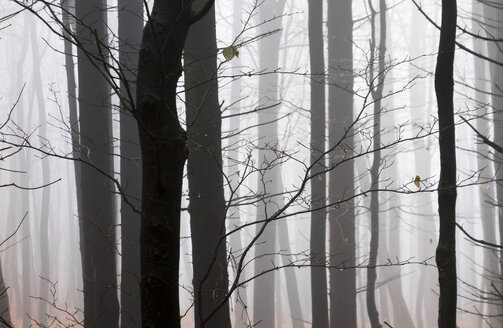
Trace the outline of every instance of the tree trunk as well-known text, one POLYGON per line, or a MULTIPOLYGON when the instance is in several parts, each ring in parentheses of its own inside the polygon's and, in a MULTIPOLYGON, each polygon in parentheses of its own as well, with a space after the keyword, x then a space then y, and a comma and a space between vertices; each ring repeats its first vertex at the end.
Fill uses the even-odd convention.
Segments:
MULTIPOLYGON (((299 294, 298 286, 295 273, 295 267, 293 268, 286 268, 284 269, 286 288, 288 298, 288 302, 292 323, 290 327, 295 328, 304 328, 303 318, 302 313, 299 294)), ((290 236, 288 227, 288 223, 286 219, 283 219, 278 222, 278 235, 279 247, 281 251, 294 254, 290 245, 290 236)), ((292 262, 288 256, 282 254, 281 259, 283 265, 287 265, 292 262)))
MULTIPOLYGON (((438 298, 432 290, 437 284, 438 277, 433 267, 421 267, 419 271, 419 282, 418 287, 421 292, 417 292, 415 299, 415 310, 416 324, 418 328, 433 326, 438 319, 438 298)), ((421 226, 424 232, 417 233, 417 239, 418 259, 423 260, 433 257, 437 241, 434 210, 433 205, 434 201, 431 193, 419 193, 414 196, 415 208, 420 215, 415 216, 416 225, 421 226)), ((430 85, 430 79, 418 78, 410 91, 410 111, 413 135, 424 133, 429 127, 433 114, 430 107, 430 85)), ((424 19, 414 6, 411 13, 412 19, 409 46, 410 56, 424 65, 429 66, 431 58, 426 61, 421 58, 429 52, 430 44, 427 37, 433 32, 423 25, 424 19)), ((434 151, 430 138, 421 138, 413 141, 416 175, 423 177, 431 177, 431 161, 434 151)), ((422 76, 423 72, 411 65, 409 73, 411 77, 422 76)))
MULTIPOLYGON (((231 85, 231 95, 230 104, 232 105, 230 114, 235 116, 230 117, 230 124, 229 124, 231 136, 228 141, 228 167, 227 171, 230 188, 234 191, 233 200, 238 199, 240 194, 238 188, 241 177, 239 172, 241 168, 240 165, 239 152, 241 143, 239 137, 236 133, 240 130, 240 125, 241 87, 241 78, 236 78, 231 85)), ((242 287, 234 292, 234 302, 233 306, 234 318, 234 328, 242 328, 247 327, 249 323, 247 311, 247 289, 242 287)), ((233 0, 233 37, 236 38, 244 27, 241 21, 243 6, 243 0, 233 0)), ((229 243, 232 254, 230 258, 232 262, 237 263, 239 262, 242 247, 241 230, 239 230, 229 236, 229 243)), ((241 220, 240 209, 232 205, 231 199, 231 207, 227 209, 227 217, 229 230, 235 229, 241 226, 241 220)), ((241 61, 239 57, 232 58, 232 73, 235 77, 240 75, 241 61)), ((246 272, 241 273, 242 280, 246 280, 246 272)), ((236 276, 236 271, 233 276, 236 276)))
MULTIPOLYGON (((70 42, 71 38, 70 32, 75 32, 74 23, 71 19, 75 13, 73 9, 74 5, 71 0, 61 0, 60 3, 62 10, 62 21, 64 28, 62 33, 64 36, 65 69, 67 81, 67 87, 69 110, 69 115, 71 132, 72 148, 72 154, 73 158, 79 158, 80 142, 80 131, 77 107, 77 102, 75 78, 75 68, 72 43, 70 42)), ((74 170, 76 190, 77 210, 77 217, 80 218, 82 211, 82 200, 80 184, 81 178, 81 163, 78 161, 74 161, 74 170)))
MULTIPOLYGON (((257 220, 264 220, 269 217, 280 208, 282 201, 281 197, 271 195, 281 194, 282 188, 280 169, 278 162, 278 116, 279 106, 266 110, 260 111, 258 115, 258 147, 259 171, 258 186, 258 196, 262 198, 257 207, 257 220)), ((275 273, 271 272, 255 279, 254 284, 253 309, 253 322, 269 328, 275 328, 275 273)), ((271 263, 275 263, 276 243, 276 222, 268 222, 266 230, 256 242, 254 267, 255 275, 259 275, 263 271, 271 268, 271 263)), ((282 13, 285 1, 273 0, 262 2, 258 8, 260 24, 258 31, 260 35, 281 27, 282 19, 278 16, 282 13), (266 24, 262 23, 272 18, 272 21, 266 24)), ((280 38, 280 33, 275 33, 259 41, 259 70, 272 71, 278 67, 280 38)), ((278 74, 265 74, 259 76, 259 101, 260 107, 273 106, 278 100, 278 74)), ((262 228, 262 223, 256 226, 257 232, 262 228)))
POLYGON ((181 57, 191 20, 191 5, 183 1, 164 1, 156 0, 144 29, 138 67, 136 116, 139 130, 142 159, 142 198, 141 231, 140 243, 141 247, 141 290, 142 328, 167 327, 180 328, 179 297, 179 252, 181 191, 184 165, 187 155, 186 134, 179 122, 176 105, 177 95, 176 91, 177 83, 182 72, 181 57))
MULTIPOLYGON (((95 327, 119 327, 119 307, 117 295, 116 269, 114 187, 111 180, 105 177, 94 168, 88 165, 81 165, 82 210, 81 217, 81 244, 84 290, 84 323, 86 328, 95 327)), ((97 168, 113 176, 112 126, 110 100, 110 86, 104 76, 106 72, 105 64, 100 61, 108 61, 102 50, 107 44, 107 11, 106 2, 101 0, 76 1, 75 6, 77 21, 76 35, 82 46, 78 50, 78 79, 81 144, 81 158, 91 163, 97 168), (94 61, 95 67, 86 54, 98 57, 99 61, 94 61)))
MULTIPOLYGON (((494 140, 501 143, 503 139, 503 94, 501 86, 503 85, 503 67, 495 64, 490 64, 491 82, 491 99, 494 127, 494 140)), ((503 38, 503 8, 499 5, 485 4, 484 10, 485 24, 488 28, 488 33, 490 37, 500 40, 503 38)), ((498 221, 499 229, 498 233, 500 243, 503 243, 503 206, 498 206, 503 204, 503 171, 503 163, 500 156, 496 155, 494 157, 496 188, 496 199, 498 215, 498 221)), ((503 54, 500 43, 494 42, 490 42, 488 45, 490 57, 499 62, 503 62, 503 54)), ((500 278, 503 273, 503 257, 500 252, 499 261, 499 272, 500 278)), ((503 290, 503 282, 498 277, 496 287, 499 291, 503 290)), ((502 320, 498 318, 498 324, 502 325, 502 320)), ((503 310, 501 306, 497 311, 501 313, 503 310)))
MULTIPOLYGON (((380 21, 379 25, 380 31, 379 43, 377 46, 375 20, 377 14, 372 5, 372 1, 368 0, 371 13, 370 19, 371 23, 370 62, 370 85, 372 96, 374 103, 373 116, 374 120, 373 129, 373 163, 371 169, 371 189, 379 189, 380 170, 381 158, 381 102, 383 94, 384 83, 386 46, 386 5, 385 0, 379 0, 379 17, 380 21), (374 84, 374 67, 376 58, 375 53, 378 48, 378 52, 377 85, 374 84)), ((373 328, 382 327, 380 323, 378 310, 375 301, 375 297, 377 273, 376 267, 378 250, 379 234, 379 221, 380 217, 379 208, 379 191, 371 192, 371 202, 370 206, 371 216, 371 234, 369 258, 369 262, 367 272, 367 310, 371 324, 373 328)))
POLYGON ((440 156, 440 179, 438 189, 438 197, 440 224, 440 231, 439 240, 436 252, 436 262, 438 267, 440 292, 439 303, 439 315, 438 322, 439 328, 456 327, 457 282, 456 267, 455 237, 456 229, 455 223, 456 203, 456 153, 453 96, 454 87, 453 74, 455 47, 457 8, 456 0, 442 0, 442 20, 439 47, 435 75, 435 89, 438 107, 440 156))
MULTIPOLYGON (((188 35, 184 52, 185 87, 187 125, 187 134, 189 151, 187 170, 189 189, 193 267, 193 279, 195 310, 195 327, 231 327, 228 302, 215 313, 211 314, 227 295, 228 279, 225 234, 225 202, 223 184, 221 142, 221 115, 218 94, 217 50, 216 39, 215 10, 213 6, 206 16, 192 26, 188 35), (211 315, 208 321, 202 322, 211 315)), ((194 8, 200 8, 205 1, 194 1, 194 8)))
MULTIPOLYGON (((43 326, 47 326, 47 302, 43 300, 49 301, 49 285, 46 280, 51 280, 49 262, 50 264, 49 243, 49 214, 50 198, 51 192, 50 187, 46 187, 42 191, 40 215, 40 243, 39 247, 40 255, 40 261, 41 265, 39 275, 39 296, 42 300, 38 301, 38 321, 43 326)), ((32 40, 31 44, 32 48, 33 71, 33 81, 35 90, 40 128, 40 141, 42 145, 46 143, 47 137, 47 131, 46 122, 47 122, 45 102, 42 87, 42 78, 40 70, 40 63, 39 61, 41 57, 39 53, 36 27, 34 21, 30 25, 30 32, 32 40)), ((48 158, 41 158, 42 172, 42 184, 48 184, 50 181, 50 171, 48 158)))
MULTIPOLYGON (((121 67, 124 74, 121 80, 120 89, 121 104, 120 117, 120 181, 126 195, 136 208, 140 208, 141 184, 141 157, 137 124, 133 116, 134 107, 136 102, 136 80, 138 57, 143 28, 143 0, 119 0, 118 7, 119 58, 121 67)), ((121 265, 121 328, 139 327, 141 323, 140 286, 140 223, 141 217, 121 196, 121 265)))
POLYGON ((325 151, 326 128, 325 107, 325 74, 323 28, 323 0, 309 0, 309 41, 311 78, 311 165, 313 165, 312 175, 316 177, 311 180, 311 232, 310 239, 311 273, 312 319, 312 328, 327 328, 329 321, 328 315, 327 282, 327 271, 325 267, 327 263, 326 248, 326 187, 327 175, 321 173, 325 168, 325 157, 320 158, 325 151))
MULTIPOLYGON (((340 1, 330 0, 328 4, 328 47, 330 84, 329 89, 329 147, 331 148, 339 142, 353 121, 353 72, 352 30, 353 26, 352 13, 352 1, 340 1)), ((350 269, 339 270, 342 267, 355 267, 355 224, 354 203, 351 199, 343 203, 331 207, 329 212, 330 232, 330 299, 330 328, 342 327, 347 328, 356 327, 356 269, 350 269)), ((329 182, 329 202, 333 204, 345 199, 351 198, 354 193, 354 161, 349 161, 330 171, 329 182)), ((349 129, 345 138, 336 149, 331 152, 330 159, 330 166, 340 162, 352 156, 354 144, 352 133, 354 129, 349 129)))
MULTIPOLYGON (((474 56, 475 90, 475 99, 478 110, 477 130, 486 135, 490 135, 490 110, 487 108, 488 98, 484 91, 490 88, 487 82, 488 76, 487 63, 483 60, 474 56)), ((495 227, 497 226, 497 208, 490 203, 495 197, 495 190, 493 182, 478 186, 478 192, 479 196, 481 224, 483 232, 484 240, 493 243, 497 243, 495 227)), ((477 159, 477 164, 484 180, 490 180, 495 174, 494 163, 485 158, 485 154, 490 154, 491 150, 488 145, 478 141, 476 148, 478 154, 477 159)), ((484 249, 484 273, 491 277, 497 276, 499 270, 497 257, 493 251, 488 249, 484 249)), ((472 28, 475 32, 479 27, 475 20, 484 14, 482 8, 483 4, 477 1, 472 1, 472 28)), ((489 315, 488 322, 494 326, 498 325, 497 318, 498 308, 494 304, 486 303, 485 308, 482 313, 489 315)), ((478 38, 474 38, 474 50, 479 53, 487 53, 487 46, 486 42, 478 38)), ((487 292, 491 292, 492 288, 490 278, 484 277, 481 285, 481 289, 487 292)))

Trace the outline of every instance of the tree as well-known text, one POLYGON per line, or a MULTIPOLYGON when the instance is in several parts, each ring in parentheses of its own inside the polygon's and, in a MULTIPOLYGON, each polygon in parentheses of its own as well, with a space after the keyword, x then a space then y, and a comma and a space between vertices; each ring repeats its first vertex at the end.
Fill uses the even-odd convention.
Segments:
MULTIPOLYGON (((330 155, 330 168, 343 159, 352 156, 354 146, 352 125, 353 121, 353 43, 352 36, 353 30, 352 1, 340 1, 330 0, 328 4, 328 29, 329 85, 329 149, 333 149, 330 155)), ((355 260, 355 219, 353 201, 350 200, 329 210, 330 240, 330 271, 330 327, 356 327, 356 279, 355 260), (335 268, 341 267, 350 267, 344 271, 335 268)), ((329 178, 329 203, 334 204, 343 199, 350 199, 354 192, 354 174, 353 161, 348 161, 330 171, 329 178)))
MULTIPOLYGON (((379 26, 380 30, 379 39, 379 45, 377 45, 376 38, 376 24, 375 22, 377 13, 373 6, 372 1, 369 0, 371 26, 370 57, 369 69, 370 71, 370 87, 374 104, 373 116, 374 120, 373 129, 373 161, 371 171, 371 184, 373 188, 379 189, 381 174, 380 175, 381 159, 381 117, 383 92, 385 79, 386 31, 386 13, 387 9, 385 0, 379 0, 379 26), (375 63, 376 59, 378 63, 377 73, 375 73, 375 63), (377 59, 375 55, 376 47, 378 50, 377 59)), ((379 222, 380 216, 379 209, 380 205, 379 200, 379 192, 373 192, 371 195, 371 202, 370 206, 371 216, 371 234, 369 258, 369 267, 367 271, 367 310, 371 323, 372 327, 382 327, 379 318, 379 313, 376 306, 375 301, 376 281, 377 277, 376 268, 379 238, 379 222)))
POLYGON ((119 305, 117 296, 115 230, 115 207, 113 193, 114 189, 113 182, 109 179, 104 179, 101 173, 96 168, 113 176, 111 109, 110 104, 110 86, 104 75, 107 68, 101 64, 107 61, 107 52, 100 47, 100 43, 107 44, 107 19, 106 0, 94 0, 90 1, 75 1, 75 11, 77 20, 76 35, 80 46, 77 51, 78 65, 78 91, 80 122, 80 157, 96 166, 82 165, 81 170, 81 179, 80 184, 82 200, 81 227, 81 244, 84 290, 84 321, 86 327, 119 327, 119 305), (102 61, 92 61, 92 56, 102 61))
MULTIPOLYGON (((207 321, 203 322, 227 295, 228 280, 225 229, 226 215, 223 180, 221 133, 221 112, 218 95, 218 82, 215 10, 213 6, 204 17, 190 28, 184 50, 184 59, 187 137, 189 153, 187 164, 187 173, 189 189, 192 247, 194 300, 195 306, 195 327, 212 327, 231 327, 228 301, 207 321)), ((193 1, 194 8, 200 8, 206 1, 193 1)))
MULTIPOLYGON (((141 199, 141 157, 137 124, 133 116, 136 100, 136 78, 139 48, 143 29, 143 0, 118 0, 118 21, 119 55, 120 68, 123 73, 120 83, 121 108, 120 113, 120 161, 121 183, 125 192, 136 208, 140 207, 141 199)), ((121 328, 140 326, 141 321, 140 282, 140 215, 122 197, 120 210, 121 218, 121 320, 121 328)))
POLYGON ((442 0, 442 19, 440 37, 435 75, 435 89, 438 107, 440 155, 440 179, 438 189, 438 199, 440 222, 440 231, 436 254, 436 262, 438 267, 440 292, 439 301, 439 311, 438 324, 440 328, 456 327, 457 282, 456 265, 456 250, 455 238, 456 226, 456 179, 457 175, 453 94, 454 90, 453 72, 455 49, 457 6, 456 0, 442 0))
POLYGON ((211 8, 213 1, 206 2, 200 11, 193 13, 191 5, 181 0, 167 2, 156 0, 144 29, 139 58, 137 85, 137 104, 134 114, 138 124, 142 157, 142 197, 140 251, 141 261, 141 291, 142 327, 180 327, 178 280, 179 258, 179 250, 180 206, 184 164, 187 157, 186 133, 180 125, 176 104, 177 95, 176 90, 178 80, 182 71, 181 58, 188 32, 190 26, 204 16, 211 8))
MULTIPOLYGON (((270 107, 270 110, 260 111, 258 115, 258 148, 259 170, 257 194, 260 200, 257 207, 257 220, 259 221, 267 219, 282 206, 282 200, 280 195, 282 191, 282 186, 278 156, 280 149, 278 142, 278 88, 278 74, 265 74, 259 76, 258 94, 260 107, 265 108, 270 107)), ((262 36, 274 33, 259 41, 258 45, 259 69, 271 72, 278 66, 280 39, 280 34, 277 29, 281 26, 281 17, 285 4, 285 0, 271 0, 262 2, 258 10, 258 15, 260 22, 258 33, 262 36)), ((275 275, 271 273, 258 278, 254 283, 253 302, 253 323, 259 323, 265 327, 275 327, 275 275)), ((276 222, 266 222, 267 228, 257 242, 255 248, 254 273, 258 275, 270 267, 270 263, 275 261, 276 245, 276 222)), ((263 224, 258 224, 256 228, 257 234, 261 229, 263 224)))
POLYGON ((325 74, 323 28, 323 0, 309 0, 309 38, 310 64, 312 77, 311 82, 311 163, 313 167, 313 173, 319 176, 311 181, 311 194, 312 200, 310 247, 312 268, 311 266, 311 284, 313 328, 319 328, 328 327, 329 319, 328 315, 327 284, 327 273, 325 268, 326 260, 326 187, 327 175, 323 174, 325 170, 324 157, 320 158, 325 152, 326 133, 325 104, 325 74))

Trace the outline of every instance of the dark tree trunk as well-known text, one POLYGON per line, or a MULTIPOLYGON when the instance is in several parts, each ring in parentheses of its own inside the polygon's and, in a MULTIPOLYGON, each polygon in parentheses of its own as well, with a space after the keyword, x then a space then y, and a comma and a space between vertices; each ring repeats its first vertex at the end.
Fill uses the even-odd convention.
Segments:
POLYGON ((323 0, 309 0, 309 41, 311 77, 311 164, 313 168, 312 172, 316 177, 311 180, 311 233, 310 238, 311 274, 312 316, 312 328, 328 328, 328 319, 327 271, 325 267, 327 261, 326 250, 326 187, 327 175, 321 173, 326 168, 324 157, 320 158, 325 151, 326 134, 325 101, 325 74, 323 28, 323 0))
MULTIPOLYGON (((353 26, 352 13, 352 1, 342 1, 330 0, 328 4, 328 47, 330 84, 329 89, 329 148, 340 142, 353 120, 353 71, 352 30, 353 26)), ((355 267, 355 224, 354 203, 351 199, 341 204, 332 207, 329 212, 330 232, 330 264, 333 268, 329 270, 330 276, 330 327, 335 328, 343 327, 348 328, 356 327, 356 269, 350 269, 339 270, 339 267, 355 267)), ((354 165, 351 160, 330 171, 329 182, 329 202, 333 204, 345 199, 351 198, 354 193, 354 165)), ((345 139, 330 154, 330 166, 338 163, 352 155, 354 145, 353 136, 353 129, 348 129, 345 139)))
MULTIPOLYGON (((81 187, 82 198, 81 229, 81 244, 84 290, 84 323, 86 328, 95 327, 119 327, 119 307, 117 293, 116 269, 114 187, 111 180, 105 177, 94 168, 88 165, 81 165, 81 187)), ((104 76, 106 72, 105 64, 101 61, 108 61, 102 47, 107 46, 107 11, 106 2, 101 0, 76 1, 75 6, 77 21, 76 36, 83 46, 78 49, 78 78, 81 144, 81 158, 91 163, 97 168, 113 176, 112 126, 110 100, 110 87, 104 76), (94 61, 95 67, 86 54, 97 57, 100 61, 94 61)))
POLYGON ((191 4, 181 0, 175 1, 164 1, 156 0, 144 29, 138 64, 136 119, 138 123, 142 158, 142 205, 140 246, 141 244, 141 292, 142 328, 165 327, 180 328, 179 297, 179 252, 181 191, 182 185, 184 164, 187 158, 186 134, 179 122, 176 105, 177 95, 176 91, 177 83, 182 72, 181 58, 191 21, 191 4))
MULTIPOLYGON (((385 0, 379 0, 379 26, 380 30, 379 45, 376 41, 376 26, 375 22, 377 13, 372 4, 372 0, 369 0, 371 27, 370 56, 370 85, 372 96, 374 102, 373 117, 374 121, 373 130, 373 162, 371 170, 371 188, 379 190, 381 155, 381 102, 383 95, 385 67, 386 43, 386 5, 385 0), (374 81, 375 62, 377 58, 378 64, 376 80, 377 86, 374 81), (378 48, 378 54, 376 59, 375 54, 378 48)), ((377 273, 376 266, 378 253, 380 208, 379 199, 379 191, 371 192, 371 201, 370 205, 371 215, 371 234, 369 258, 367 273, 367 310, 371 324, 373 328, 382 327, 379 318, 379 313, 376 306, 375 297, 377 273)))
MULTIPOLYGON (((120 114, 120 151, 121 155, 120 166, 121 184, 126 195, 136 208, 140 208, 141 184, 141 157, 137 124, 132 114, 136 100, 136 78, 139 48, 140 47, 143 28, 143 0, 119 0, 118 7, 119 57, 121 68, 124 74, 120 86, 121 107, 120 114)), ((121 328, 138 327, 141 323, 140 286, 140 217, 122 196, 120 209, 121 217, 121 264, 121 328)))
MULTIPOLYGON (((69 111, 72 145, 72 154, 74 158, 79 158, 80 140, 80 131, 77 107, 74 60, 72 43, 70 42, 71 38, 71 32, 74 32, 75 28, 71 18, 75 14, 73 9, 74 5, 70 0, 61 0, 60 4, 62 9, 62 22, 64 26, 63 31, 64 38, 65 68, 67 83, 67 87, 69 111)), ((78 161, 74 161, 75 181, 76 189, 77 211, 77 217, 80 218, 82 211, 81 207, 82 203, 81 188, 79 188, 81 179, 81 163, 78 161)))
MULTIPOLYGON (((229 307, 227 302, 203 324, 203 322, 224 299, 227 293, 228 281, 226 250, 225 236, 225 202, 223 184, 221 142, 221 115, 218 95, 217 70, 217 57, 215 11, 213 6, 206 16, 192 26, 187 38, 184 54, 185 87, 186 91, 187 136, 189 151, 187 170, 189 189, 193 267, 193 279, 195 310, 195 327, 230 327, 230 318, 229 307)), ((193 1, 194 8, 200 8, 205 1, 193 1)))
POLYGON ((454 88, 453 73, 455 46, 457 11, 456 0, 442 0, 442 20, 439 47, 435 75, 435 89, 438 107, 440 156, 440 177, 438 193, 438 197, 440 224, 440 231, 439 240, 436 252, 436 259, 439 275, 439 284, 440 288, 438 328, 456 327, 457 282, 456 267, 455 237, 456 229, 455 223, 456 215, 456 152, 453 95, 454 88))

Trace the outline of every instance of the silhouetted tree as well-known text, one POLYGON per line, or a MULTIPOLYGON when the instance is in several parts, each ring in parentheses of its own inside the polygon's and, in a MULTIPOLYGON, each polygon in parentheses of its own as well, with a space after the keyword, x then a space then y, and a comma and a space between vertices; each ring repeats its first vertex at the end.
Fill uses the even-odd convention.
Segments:
POLYGON ((142 327, 180 327, 178 280, 179 268, 180 206, 184 164, 187 157, 186 133, 180 124, 176 106, 177 94, 176 90, 178 80, 182 71, 181 58, 190 25, 203 17, 210 9, 214 1, 210 0, 197 12, 192 12, 192 5, 182 0, 168 1, 156 0, 144 29, 139 58, 137 85, 137 105, 135 113, 139 130, 142 160, 142 171, 141 258, 141 293, 142 327))
POLYGON ((438 107, 440 158, 440 179, 438 188, 438 199, 440 223, 440 231, 438 244, 436 252, 436 262, 438 267, 440 292, 438 324, 439 328, 456 327, 457 282, 455 241, 456 225, 456 175, 457 177, 453 94, 454 90, 453 72, 455 49, 457 6, 456 0, 442 0, 442 19, 437 61, 435 72, 435 89, 438 107))
MULTIPOLYGON (((338 145, 330 154, 330 166, 352 156, 354 146, 352 125, 353 121, 353 37, 352 1, 340 1, 330 0, 328 4, 328 49, 329 81, 329 148, 331 149, 338 145)), ((355 225, 354 202, 350 200, 340 205, 329 208, 330 240, 330 266, 335 268, 329 269, 330 277, 330 327, 356 327, 356 281, 355 258, 355 225), (336 268, 345 266, 351 268, 343 270, 336 268)), ((350 199, 354 192, 354 161, 347 161, 329 172, 329 203, 336 203, 344 199, 350 199)))
MULTIPOLYGON (((225 297, 227 293, 228 281, 226 245, 224 236, 225 232, 225 205, 221 145, 221 113, 218 94, 218 84, 215 10, 213 6, 203 19, 192 25, 188 34, 184 52, 184 60, 187 137, 189 152, 187 164, 187 175, 189 187, 189 210, 191 222, 193 273, 195 327, 202 327, 203 322, 225 297)), ((227 301, 205 324, 206 327, 231 327, 230 315, 227 301)), ((193 2, 194 8, 200 8, 207 1, 199 0, 193 2)))
MULTIPOLYGON (((121 182, 124 192, 135 207, 140 208, 141 182, 141 157, 137 124, 133 115, 136 98, 136 79, 139 50, 143 28, 143 0, 118 0, 118 9, 119 60, 123 76, 120 82, 121 105, 120 116, 120 168, 121 182)), ((135 212, 133 208, 121 197, 120 211, 121 218, 121 328, 137 327, 141 324, 140 280, 140 214, 135 212)))
POLYGON ((328 313, 327 282, 327 271, 324 267, 326 263, 326 224, 327 220, 325 207, 326 201, 326 187, 327 175, 322 173, 326 169, 324 157, 320 158, 325 151, 326 134, 325 91, 325 76, 323 22, 323 0, 308 0, 309 9, 309 40, 311 79, 311 162, 313 166, 313 174, 318 174, 317 178, 311 180, 311 228, 310 243, 311 261, 312 265, 311 270, 312 321, 313 328, 323 328, 328 327, 329 321, 328 313))
POLYGON ((80 186, 82 199, 81 228, 81 245, 84 291, 84 323, 86 328, 95 327, 119 327, 119 306, 117 292, 115 237, 115 221, 114 187, 111 179, 104 179, 96 167, 113 177, 112 136, 112 126, 110 100, 111 88, 104 76, 106 67, 95 61, 91 61, 90 56, 94 56, 105 62, 107 61, 107 51, 101 48, 100 43, 107 44, 107 6, 104 0, 75 1, 75 11, 77 20, 76 35, 80 46, 77 51, 78 65, 78 92, 80 123, 81 158, 95 166, 82 165, 80 186))

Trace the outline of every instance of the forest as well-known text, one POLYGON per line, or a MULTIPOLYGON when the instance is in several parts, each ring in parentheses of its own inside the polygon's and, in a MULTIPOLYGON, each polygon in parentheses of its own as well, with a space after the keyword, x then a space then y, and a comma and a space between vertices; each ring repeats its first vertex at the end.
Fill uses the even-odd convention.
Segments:
POLYGON ((340 328, 373 327, 410 328, 503 327, 503 2, 483 0, 4 0, 0 2, 0 188, 0 327, 83 328, 340 328))

